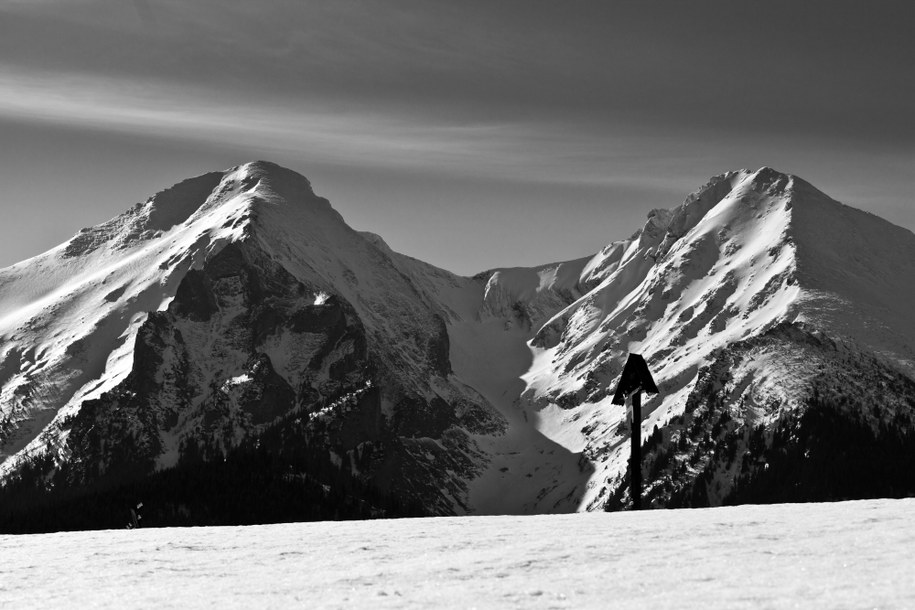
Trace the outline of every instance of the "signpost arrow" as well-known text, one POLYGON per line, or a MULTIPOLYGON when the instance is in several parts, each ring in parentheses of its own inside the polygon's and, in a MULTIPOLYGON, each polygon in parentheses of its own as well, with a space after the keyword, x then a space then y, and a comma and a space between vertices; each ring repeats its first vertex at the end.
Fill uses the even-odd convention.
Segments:
POLYGON ((633 510, 639 510, 641 506, 641 396, 642 391, 657 395, 659 391, 653 379, 646 362, 641 355, 630 353, 612 400, 612 404, 631 406, 630 415, 631 425, 630 492, 633 510))

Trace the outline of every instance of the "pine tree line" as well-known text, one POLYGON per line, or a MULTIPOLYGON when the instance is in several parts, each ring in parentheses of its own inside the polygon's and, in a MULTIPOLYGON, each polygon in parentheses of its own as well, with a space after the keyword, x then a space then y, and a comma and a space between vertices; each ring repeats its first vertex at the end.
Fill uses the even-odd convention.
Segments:
POLYGON ((309 438, 309 432, 292 418, 285 418, 258 435, 225 452, 218 447, 192 442, 184 445, 181 459, 176 466, 139 477, 118 472, 103 476, 87 484, 73 484, 66 465, 56 467, 50 455, 33 458, 0 489, 0 533, 33 533, 69 530, 125 528, 131 508, 143 502, 142 523, 143 527, 234 525, 303 521, 422 516, 422 506, 402 501, 353 475, 348 463, 336 463, 325 445, 309 438))

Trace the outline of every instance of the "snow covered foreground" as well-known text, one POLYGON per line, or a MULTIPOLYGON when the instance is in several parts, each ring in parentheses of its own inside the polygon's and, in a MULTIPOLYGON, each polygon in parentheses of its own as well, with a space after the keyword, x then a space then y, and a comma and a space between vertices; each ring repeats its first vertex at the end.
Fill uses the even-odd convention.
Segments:
POLYGON ((0 607, 310 607, 422 608, 431 607, 605 608, 609 607, 692 608, 910 608, 915 607, 915 518, 915 499, 796 505, 745 506, 713 509, 505 517, 473 517, 290 524, 248 527, 129 530, 0 537, 0 607))

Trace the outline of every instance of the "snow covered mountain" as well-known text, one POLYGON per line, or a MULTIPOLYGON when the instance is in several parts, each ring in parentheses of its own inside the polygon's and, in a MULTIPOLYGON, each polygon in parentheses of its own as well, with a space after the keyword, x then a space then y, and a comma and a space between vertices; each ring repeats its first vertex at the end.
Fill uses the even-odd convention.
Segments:
POLYGON ((102 225, 82 231, 64 245, 0 272, 0 477, 10 478, 27 465, 43 464, 47 476, 64 470, 71 484, 107 477, 131 478, 174 465, 190 453, 211 459, 277 425, 306 432, 344 469, 435 514, 562 512, 624 505, 628 432, 622 409, 609 403, 627 352, 645 354, 662 394, 643 404, 643 433, 650 446, 645 475, 653 503, 723 502, 741 483, 748 490, 782 430, 797 428, 812 399, 837 393, 880 402, 882 411, 868 414, 875 429, 890 423, 905 436, 912 430, 915 407, 915 328, 910 305, 915 295, 915 234, 836 202, 798 178, 766 168, 719 175, 673 210, 653 210, 642 230, 591 257, 533 268, 496 269, 465 278, 392 251, 376 234, 354 232, 302 176, 269 163, 258 162, 184 181, 102 225))
MULTIPOLYGON (((603 492, 620 487, 629 458, 625 448, 628 438, 623 409, 610 404, 611 391, 629 351, 646 355, 662 393, 643 404, 643 433, 664 427, 696 401, 709 367, 723 358, 722 350, 762 336, 772 337, 787 324, 809 335, 850 346, 844 351, 877 356, 888 377, 915 378, 915 324, 910 305, 915 294, 915 235, 874 216, 837 203, 801 179, 765 168, 718 175, 673 211, 653 210, 644 228, 627 241, 610 245, 587 263, 577 283, 584 295, 545 323, 532 340, 534 362, 525 376, 523 403, 539 415, 541 429, 573 451, 581 451, 597 470, 582 498, 582 507, 596 508, 604 504, 603 492)), ((781 414, 802 408, 830 356, 799 347, 791 332, 782 341, 771 341, 734 364, 709 392, 720 398, 719 413, 727 412, 746 443, 750 428, 761 425, 770 432, 781 414)), ((705 467, 693 451, 686 469, 693 476, 705 467)), ((664 435, 666 445, 686 435, 671 427, 664 435)), ((902 400, 908 413, 915 409, 911 391, 902 400)))
POLYGON ((327 437, 335 457, 396 493, 420 499, 431 513, 463 510, 464 487, 484 462, 470 434, 499 432, 505 424, 470 388, 449 380, 448 335, 442 316, 374 243, 347 227, 328 202, 314 195, 306 178, 268 163, 255 163, 181 183, 105 224, 83 231, 59 248, 1 272, 3 449, 10 457, 1 466, 6 474, 16 469, 19 458, 49 452, 68 464, 74 483, 104 475, 126 477, 173 465, 190 449, 205 456, 221 452, 282 417, 327 437))

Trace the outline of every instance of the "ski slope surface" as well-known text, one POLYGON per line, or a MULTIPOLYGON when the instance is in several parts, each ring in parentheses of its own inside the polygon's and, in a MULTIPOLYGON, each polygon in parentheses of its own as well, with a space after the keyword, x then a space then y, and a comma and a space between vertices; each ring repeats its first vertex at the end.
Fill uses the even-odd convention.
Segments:
POLYGON ((915 554, 915 499, 815 504, 748 506, 709 509, 529 516, 435 518, 379 521, 325 522, 244 527, 92 531, 25 536, 0 536, 0 607, 139 607, 154 608, 193 607, 426 608, 433 607, 490 608, 914 608, 915 582, 912 571, 915 554))

